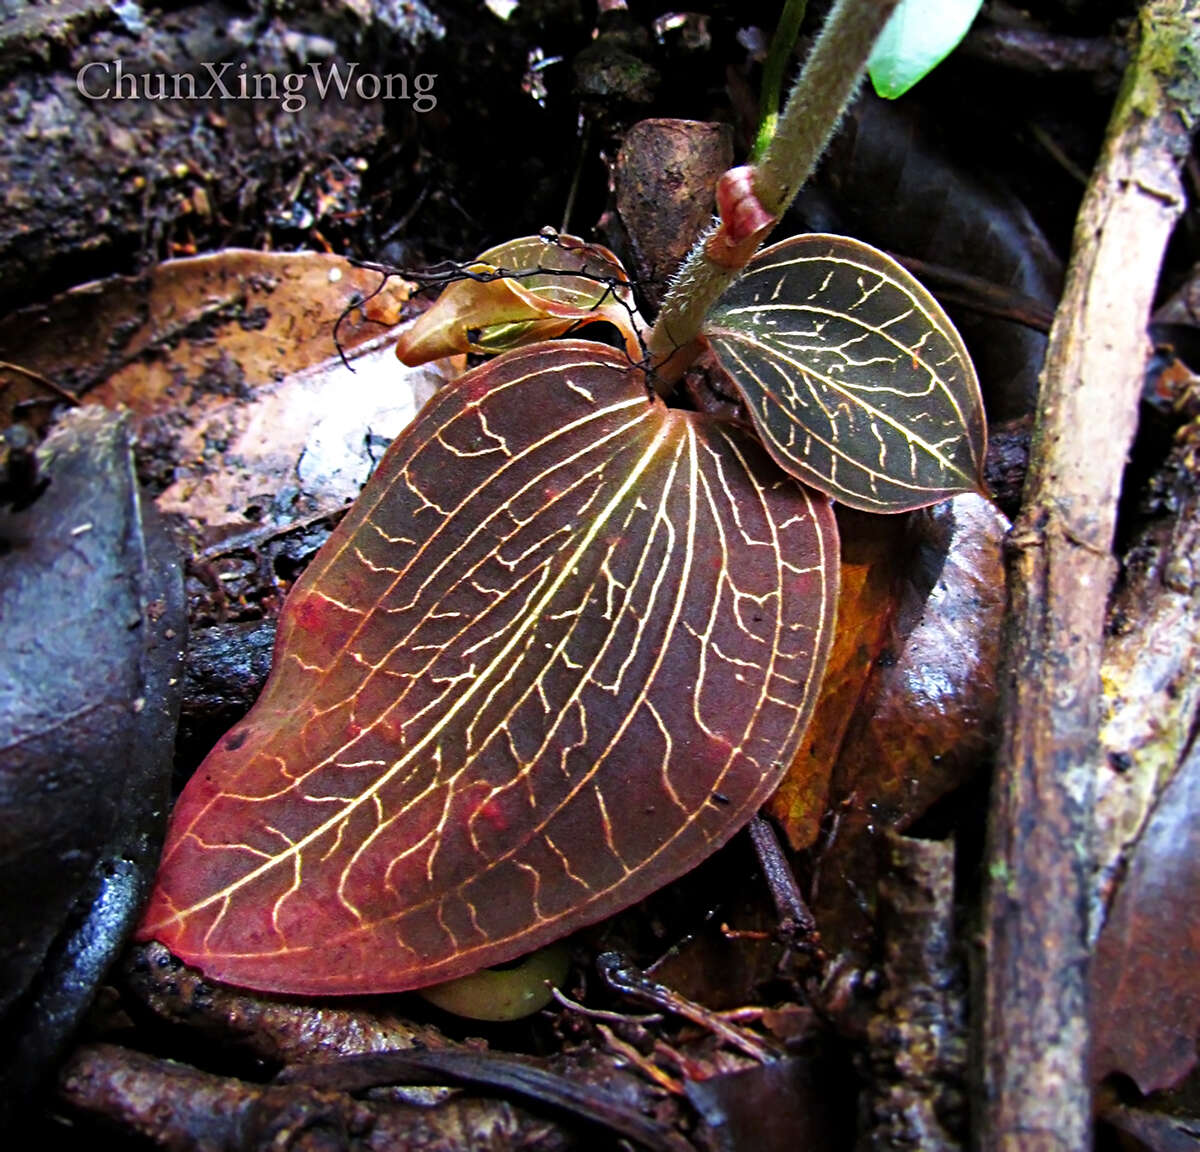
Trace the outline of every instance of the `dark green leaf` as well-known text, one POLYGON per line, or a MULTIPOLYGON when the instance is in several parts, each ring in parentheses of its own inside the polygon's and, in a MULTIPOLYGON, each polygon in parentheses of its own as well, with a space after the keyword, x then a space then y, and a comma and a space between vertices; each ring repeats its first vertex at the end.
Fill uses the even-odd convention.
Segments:
POLYGON ((790 473, 848 505, 865 511, 899 511, 924 506, 963 491, 979 490, 986 435, 981 396, 969 356, 951 322, 931 295, 891 258, 869 246, 849 238, 817 234, 793 238, 762 251, 721 299, 704 330, 722 368, 745 398, 757 430, 777 462, 790 473))

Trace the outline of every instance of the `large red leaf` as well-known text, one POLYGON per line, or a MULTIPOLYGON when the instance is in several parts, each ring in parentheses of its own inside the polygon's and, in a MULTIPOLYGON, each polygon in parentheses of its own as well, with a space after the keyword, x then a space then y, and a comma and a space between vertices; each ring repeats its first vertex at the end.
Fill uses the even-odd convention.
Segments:
POLYGON ((442 391, 392 447, 355 506, 291 594, 283 613, 272 676, 257 706, 206 759, 178 802, 156 891, 140 931, 224 982, 293 993, 383 992, 430 984, 511 958, 629 904, 693 866, 738 829, 776 785, 802 734, 828 652, 836 592, 836 532, 827 502, 783 476, 749 435, 650 399, 642 378, 620 354, 597 344, 575 341, 516 350, 474 371, 442 391))

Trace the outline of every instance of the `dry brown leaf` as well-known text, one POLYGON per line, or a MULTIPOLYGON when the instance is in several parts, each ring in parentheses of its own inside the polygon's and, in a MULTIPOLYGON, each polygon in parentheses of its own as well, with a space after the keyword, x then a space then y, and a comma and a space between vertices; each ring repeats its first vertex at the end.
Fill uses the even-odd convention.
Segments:
POLYGON ((237 249, 165 263, 137 278, 121 277, 82 286, 0 323, 0 358, 26 370, 0 369, 6 405, 50 395, 38 376, 66 391, 112 407, 124 405, 134 411, 163 510, 186 515, 204 543, 262 520, 283 522, 336 510, 359 491, 382 445, 402 429, 445 377, 444 366, 409 371, 397 363, 391 351, 410 285, 393 278, 337 331, 353 370, 339 357, 333 328, 346 309, 379 289, 381 276, 333 255, 264 253, 237 249))

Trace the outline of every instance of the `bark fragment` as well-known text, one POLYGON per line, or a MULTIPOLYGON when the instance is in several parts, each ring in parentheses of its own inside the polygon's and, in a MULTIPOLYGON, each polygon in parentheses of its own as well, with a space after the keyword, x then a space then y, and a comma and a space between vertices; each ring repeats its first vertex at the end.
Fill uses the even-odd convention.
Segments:
POLYGON ((550 1152, 579 1145, 549 1122, 523 1113, 507 1104, 475 1099, 453 1100, 433 1111, 384 1100, 360 1101, 344 1092, 297 1084, 259 1084, 215 1075, 108 1044, 92 1044, 78 1049, 60 1072, 59 1104, 77 1117, 101 1117, 166 1152, 390 1152, 401 1147, 409 1152, 456 1152, 465 1147, 510 1152, 520 1149, 550 1152))
POLYGON ((884 1152, 889 1149, 916 1147, 925 1152, 959 1152, 966 1122, 966 1060, 965 981, 954 931, 954 844, 915 840, 888 832, 888 869, 880 884, 878 925, 884 941, 883 978, 885 986, 868 1027, 869 1057, 873 1074, 862 1110, 864 1122, 858 1152, 884 1152))

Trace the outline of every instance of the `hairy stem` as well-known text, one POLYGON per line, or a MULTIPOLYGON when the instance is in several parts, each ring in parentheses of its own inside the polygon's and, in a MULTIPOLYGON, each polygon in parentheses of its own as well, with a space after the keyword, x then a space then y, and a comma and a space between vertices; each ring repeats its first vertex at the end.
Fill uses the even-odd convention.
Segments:
MULTIPOLYGON (((779 119, 774 136, 759 164, 754 169, 754 190, 764 211, 778 220, 802 184, 810 176, 860 82, 870 51, 898 0, 837 0, 779 119)), ((664 387, 679 376, 690 361, 703 320, 722 292, 736 279, 754 251, 751 247, 738 262, 714 261, 711 251, 725 224, 713 227, 692 249, 669 292, 649 340, 650 359, 664 387)))
POLYGON ((838 0, 788 100, 767 150, 756 168, 756 186, 762 206, 773 215, 782 215, 803 183, 810 177, 858 87, 875 42, 899 0, 838 0))

